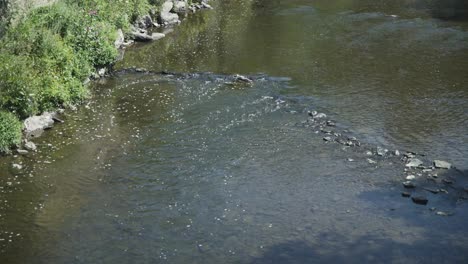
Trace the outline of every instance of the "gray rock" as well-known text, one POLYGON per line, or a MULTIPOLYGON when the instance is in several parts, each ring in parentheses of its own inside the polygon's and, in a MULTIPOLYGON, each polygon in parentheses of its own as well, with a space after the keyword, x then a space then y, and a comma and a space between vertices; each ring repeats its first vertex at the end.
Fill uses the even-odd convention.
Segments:
POLYGON ((188 9, 188 5, 186 1, 174 1, 174 5, 172 10, 175 12, 186 12, 188 9))
POLYGON ((417 167, 423 164, 424 163, 420 160, 416 158, 410 158, 405 166, 408 167, 417 167))
POLYGON ((136 24, 139 27, 145 29, 153 26, 154 23, 150 15, 148 14, 149 15, 145 15, 137 19, 136 24))
POLYGON ((332 140, 331 137, 324 137, 323 140, 327 142, 332 140))
POLYGON ((169 25, 171 24, 175 24, 179 22, 179 17, 177 14, 173 13, 171 13, 172 8, 173 10, 174 5, 172 1, 166 1, 161 7, 159 18, 161 24, 169 25))
POLYGON ((401 193, 402 197, 409 197, 412 195, 408 192, 403 192, 401 193))
POLYGON ((252 82, 254 81, 249 78, 242 75, 237 74, 235 75, 234 76, 234 80, 237 82, 252 83, 254 83, 252 82))
POLYGON ((336 126, 336 123, 330 120, 329 120, 326 122, 327 126, 331 126, 332 127, 336 126))
POLYGON ((386 149, 384 149, 380 147, 377 147, 376 152, 378 156, 383 156, 389 151, 386 149))
POLYGON ((157 40, 165 37, 165 34, 159 33, 152 33, 152 35, 146 34, 148 33, 144 33, 137 31, 135 31, 131 33, 132 37, 137 41, 144 41, 142 42, 157 40))
POLYGON ((394 153, 395 156, 400 156, 400 154, 399 150, 395 150, 394 153))
POLYGON ((201 4, 203 8, 208 9, 213 9, 213 7, 207 3, 206 2, 202 2, 201 4))
POLYGON ((327 115, 323 113, 319 113, 315 115, 314 114, 314 118, 321 119, 322 118, 326 118, 327 116, 327 115))
POLYGON ((21 170, 23 168, 22 165, 18 164, 12 164, 12 166, 14 169, 21 170))
POLYGON ((412 197, 412 201, 416 204, 425 205, 427 205, 428 201, 428 199, 426 197, 422 196, 415 196, 417 197, 412 197))
POLYGON ((402 183, 404 187, 405 188, 410 189, 414 189, 416 187, 413 182, 409 181, 406 181, 402 183))
POLYGON ((434 166, 437 168, 446 169, 450 169, 452 167, 451 164, 445 161, 439 160, 434 160, 434 166))
POLYGON ((125 40, 123 31, 120 29, 118 29, 116 34, 117 34, 116 40, 115 40, 114 44, 115 48, 119 49, 120 48, 121 48, 124 43, 125 40))
POLYGON ((377 162, 373 160, 368 158, 367 160, 369 164, 376 164, 377 162))
POLYGON ((105 68, 102 68, 98 69, 97 73, 100 77, 104 77, 107 71, 107 69, 105 68))
POLYGON ((413 175, 408 175, 406 178, 406 180, 414 180, 416 177, 413 175))
POLYGON ((27 150, 32 151, 37 151, 37 147, 33 142, 29 141, 27 142, 26 142, 24 146, 27 150))
POLYGON ((47 129, 52 127, 54 123, 53 116, 54 118, 54 113, 46 112, 39 116, 35 116, 27 118, 24 122, 24 130, 27 134, 35 131, 47 129))
POLYGON ((27 150, 21 149, 17 149, 16 152, 21 155, 25 155, 29 153, 27 150))

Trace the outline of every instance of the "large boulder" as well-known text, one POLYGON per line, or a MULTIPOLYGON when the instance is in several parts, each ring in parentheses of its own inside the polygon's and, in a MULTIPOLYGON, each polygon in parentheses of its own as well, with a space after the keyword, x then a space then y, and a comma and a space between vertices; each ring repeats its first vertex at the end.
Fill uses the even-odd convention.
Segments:
POLYGON ((186 12, 188 9, 188 5, 187 1, 177 1, 177 0, 173 2, 173 9, 171 9, 175 12, 186 12))
POLYGON ((153 26, 154 24, 152 19, 150 15, 148 14, 149 15, 145 15, 137 19, 136 24, 139 28, 143 28, 145 29, 153 26))
POLYGON ((47 129, 52 127, 54 123, 54 119, 55 113, 46 112, 39 116, 35 116, 27 118, 24 122, 24 132, 28 134, 33 132, 42 130, 47 129))
POLYGON ((174 7, 174 3, 171 1, 166 1, 162 6, 160 11, 159 18, 159 23, 167 25, 179 23, 179 16, 176 14, 171 12, 174 7))

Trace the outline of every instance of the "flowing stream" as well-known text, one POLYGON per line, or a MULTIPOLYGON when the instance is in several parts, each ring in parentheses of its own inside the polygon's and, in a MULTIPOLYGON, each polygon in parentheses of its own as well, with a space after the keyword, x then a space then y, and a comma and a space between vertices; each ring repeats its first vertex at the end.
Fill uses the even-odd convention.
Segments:
POLYGON ((160 41, 132 46, 115 66, 115 70, 145 68, 145 72, 123 70, 92 84, 93 98, 77 111, 66 111, 65 121, 35 140, 40 150, 30 155, 1 158, 0 163, 0 263, 410 263, 465 263, 468 259, 468 31, 467 8, 463 1, 369 0, 312 1, 308 0, 217 0, 213 10, 190 15, 160 41), (456 169, 406 169, 402 155, 410 150, 430 168, 433 159, 448 160, 456 169), (429 199, 427 205, 417 204, 400 194, 406 192, 429 199), (407 190, 401 184, 409 174, 415 175, 416 188, 407 190), (235 82, 234 73, 252 77, 253 83, 235 82), (327 119, 313 119, 307 114, 311 111, 326 113, 327 119), (12 163, 22 164, 23 170, 13 169, 12 163), (377 149, 389 151, 379 157, 377 149))

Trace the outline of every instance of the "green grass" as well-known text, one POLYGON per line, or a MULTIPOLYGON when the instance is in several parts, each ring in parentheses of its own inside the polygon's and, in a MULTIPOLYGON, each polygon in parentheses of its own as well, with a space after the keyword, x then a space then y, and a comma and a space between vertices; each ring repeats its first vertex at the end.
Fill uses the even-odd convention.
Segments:
POLYGON ((17 144, 20 144, 21 140, 22 132, 22 125, 18 118, 14 115, 8 112, 0 111, 0 153, 9 153, 11 147, 17 144))
POLYGON ((128 31, 132 22, 140 16, 148 13, 151 8, 157 8, 158 0, 64 0, 59 3, 33 10, 27 15, 19 19, 13 26, 9 26, 0 42, 0 110, 2 114, 0 121, 0 151, 5 152, 7 147, 16 144, 18 140, 18 127, 16 123, 7 124, 14 116, 16 121, 49 110, 64 106, 78 104, 88 97, 88 89, 83 84, 84 79, 91 75, 95 68, 105 66, 113 63, 117 55, 117 51, 114 46, 117 28, 128 31))

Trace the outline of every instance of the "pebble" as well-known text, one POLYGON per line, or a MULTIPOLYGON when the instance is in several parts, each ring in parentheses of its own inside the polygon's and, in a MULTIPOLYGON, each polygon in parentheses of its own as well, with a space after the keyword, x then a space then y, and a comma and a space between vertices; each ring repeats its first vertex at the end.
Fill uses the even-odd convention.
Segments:
POLYGON ((394 153, 395 156, 400 156, 400 154, 399 150, 395 150, 394 153))
POLYGON ((370 164, 374 164, 377 163, 377 162, 373 160, 368 158, 367 160, 370 164))
POLYGON ((413 180, 417 178, 413 175, 408 175, 406 178, 406 180, 413 180))
POLYGON ((428 199, 426 197, 422 196, 415 196, 417 197, 412 197, 412 201, 416 204, 425 205, 428 203, 428 199))
POLYGON ((324 137, 323 140, 329 142, 327 141, 331 141, 331 137, 324 137))
POLYGON ((347 161, 352 162, 355 160, 351 158, 348 158, 347 161))
POLYGON ((367 151, 366 154, 366 155, 370 156, 373 155, 371 151, 367 151))

